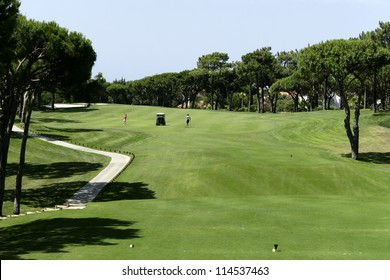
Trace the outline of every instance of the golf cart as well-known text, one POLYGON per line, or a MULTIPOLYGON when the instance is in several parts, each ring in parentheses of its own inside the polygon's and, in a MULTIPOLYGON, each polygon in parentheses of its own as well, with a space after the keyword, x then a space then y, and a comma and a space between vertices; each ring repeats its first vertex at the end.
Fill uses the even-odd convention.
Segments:
POLYGON ((165 119, 165 113, 157 113, 156 118, 156 125, 164 125, 166 124, 165 119))

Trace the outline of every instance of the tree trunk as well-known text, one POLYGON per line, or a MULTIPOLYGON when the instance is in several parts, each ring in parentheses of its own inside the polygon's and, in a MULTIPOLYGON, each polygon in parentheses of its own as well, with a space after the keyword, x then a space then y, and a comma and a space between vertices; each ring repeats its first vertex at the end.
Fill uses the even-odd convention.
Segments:
MULTIPOLYGON (((42 109, 42 95, 40 91, 37 96, 37 104, 38 102, 37 107, 40 109, 42 109)), ((89 101, 88 104, 89 105, 90 105, 89 101)))
POLYGON ((323 94, 323 105, 322 103, 323 110, 327 110, 327 92, 325 87, 323 94))
POLYGON ((356 106, 355 115, 354 119, 353 130, 351 128, 350 122, 351 114, 349 105, 345 95, 343 86, 340 86, 340 95, 343 103, 346 116, 345 117, 344 121, 344 125, 348 139, 350 143, 351 151, 351 158, 355 160, 358 160, 359 152, 359 125, 358 125, 360 113, 360 106, 361 96, 359 92, 358 103, 356 106))
POLYGON ((11 85, 7 85, 8 89, 6 89, 6 95, 2 101, 4 100, 3 104, 2 113, 0 119, 0 167, 0 216, 4 215, 3 214, 3 206, 5 187, 5 181, 7 172, 7 168, 8 154, 12 129, 15 119, 17 107, 18 94, 14 92, 11 85))
POLYGON ((190 96, 190 102, 189 100, 191 108, 194 109, 196 104, 196 98, 198 94, 198 92, 196 91, 194 92, 192 92, 190 96))
POLYGON ((376 69, 374 69, 373 78, 373 112, 376 113, 377 111, 377 73, 376 69))
POLYGON ((268 96, 269 94, 269 98, 271 105, 271 111, 272 113, 276 113, 277 109, 277 105, 278 97, 279 93, 271 94, 269 91, 268 96))
POLYGON ((256 82, 255 80, 256 89, 257 105, 257 113, 260 113, 260 102, 259 87, 259 75, 256 71, 256 82))
POLYGON ((276 93, 274 104, 274 106, 273 113, 277 113, 277 106, 279 95, 279 93, 276 93))
POLYGON ((364 102, 363 100, 364 103, 363 108, 366 109, 367 109, 367 88, 365 85, 364 92, 364 102))
POLYGON ((210 90, 211 88, 210 92, 211 90, 210 94, 210 98, 211 110, 214 110, 214 80, 213 75, 211 75, 211 79, 210 90))
POLYGON ((265 104, 264 91, 264 87, 262 87, 261 90, 261 113, 265 113, 265 104))
POLYGON ((288 93, 292 99, 294 103, 294 107, 293 112, 298 112, 299 100, 299 95, 293 92, 288 91, 288 93))
POLYGON ((10 141, 11 135, 11 131, 7 128, 6 127, 4 132, 2 132, 2 133, 0 157, 0 216, 3 216, 3 210, 2 212, 4 198, 5 186, 5 182, 7 171, 8 152, 9 148, 10 141))
POLYGON ((257 113, 260 113, 261 111, 261 103, 259 89, 257 86, 256 90, 257 102, 257 113))
MULTIPOLYGON (((364 94, 364 87, 362 87, 360 91, 358 93, 358 100, 356 104, 355 112, 354 117, 353 131, 354 135, 354 146, 352 153, 356 155, 355 156, 354 159, 358 160, 359 158, 359 143, 360 133, 359 126, 360 110, 362 98, 362 94, 364 94)), ((363 83, 362 81, 362 85, 364 86, 363 83)))
POLYGON ((24 110, 28 110, 24 120, 23 119, 24 125, 24 130, 23 135, 20 152, 18 171, 17 171, 15 187, 14 206, 13 212, 16 216, 20 214, 20 207, 22 188, 22 181, 25 163, 25 155, 27 144, 28 136, 30 121, 32 113, 33 101, 33 95, 25 96, 26 100, 24 107, 24 110))
POLYGON ((360 107, 360 96, 358 97, 359 101, 356 105, 355 113, 354 115, 353 134, 353 142, 351 150, 352 156, 353 159, 358 160, 359 158, 359 135, 360 135, 359 131, 359 127, 360 107))
POLYGON ((252 94, 251 85, 249 89, 248 105, 248 112, 251 112, 251 107, 252 103, 251 105, 252 98, 252 94))
POLYGON ((330 104, 333 97, 332 95, 332 97, 328 97, 327 102, 327 109, 330 110, 330 104))
POLYGON ((227 94, 229 102, 229 111, 233 111, 233 91, 227 90, 227 94))

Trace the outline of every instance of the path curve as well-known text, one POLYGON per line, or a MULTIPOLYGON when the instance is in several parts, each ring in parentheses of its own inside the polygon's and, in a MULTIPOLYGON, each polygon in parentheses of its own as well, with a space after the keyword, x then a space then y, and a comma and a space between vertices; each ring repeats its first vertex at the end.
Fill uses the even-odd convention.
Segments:
MULTIPOLYGON (((64 206, 68 207, 71 205, 82 205, 93 201, 100 191, 118 175, 120 174, 123 169, 127 167, 133 157, 129 156, 111 152, 102 151, 72 144, 62 141, 57 140, 53 138, 31 133, 29 136, 60 146, 76 150, 103 155, 111 158, 110 163, 95 177, 78 191, 69 199, 64 203, 64 206)), ((23 130, 15 126, 14 126, 12 130, 19 133, 23 133, 23 130)))

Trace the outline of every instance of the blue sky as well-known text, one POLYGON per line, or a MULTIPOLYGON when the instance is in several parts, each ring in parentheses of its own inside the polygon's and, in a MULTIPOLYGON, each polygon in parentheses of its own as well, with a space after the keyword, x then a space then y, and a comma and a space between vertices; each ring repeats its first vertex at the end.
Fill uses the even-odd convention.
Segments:
POLYGON ((258 0, 100 0, 21 0, 21 14, 38 21, 56 21, 60 26, 82 33, 91 40, 98 57, 93 70, 93 77, 100 71, 109 82, 115 79, 137 80, 144 77, 167 72, 178 72, 195 68, 199 57, 216 51, 228 53, 231 61, 239 61, 242 55, 262 47, 271 46, 273 52, 301 49, 311 44, 331 39, 356 37, 363 31, 370 31, 377 28, 379 21, 390 21, 390 1, 384 0, 258 0))

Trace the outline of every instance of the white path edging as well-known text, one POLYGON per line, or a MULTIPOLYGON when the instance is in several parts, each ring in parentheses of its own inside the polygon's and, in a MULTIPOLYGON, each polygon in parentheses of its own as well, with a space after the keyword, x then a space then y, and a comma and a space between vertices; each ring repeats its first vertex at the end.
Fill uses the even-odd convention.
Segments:
MULTIPOLYGON (((132 157, 116 153, 97 150, 76 145, 61 141, 48 137, 36 134, 29 134, 29 136, 60 146, 85 152, 93 153, 103 155, 111 158, 110 163, 95 177, 78 191, 69 199, 64 203, 64 207, 68 208, 79 209, 84 205, 92 201, 106 185, 112 181, 129 163, 132 157)), ((14 126, 12 131, 23 133, 23 130, 15 126, 14 126)), ((60 206, 59 209, 65 209, 60 206)))

